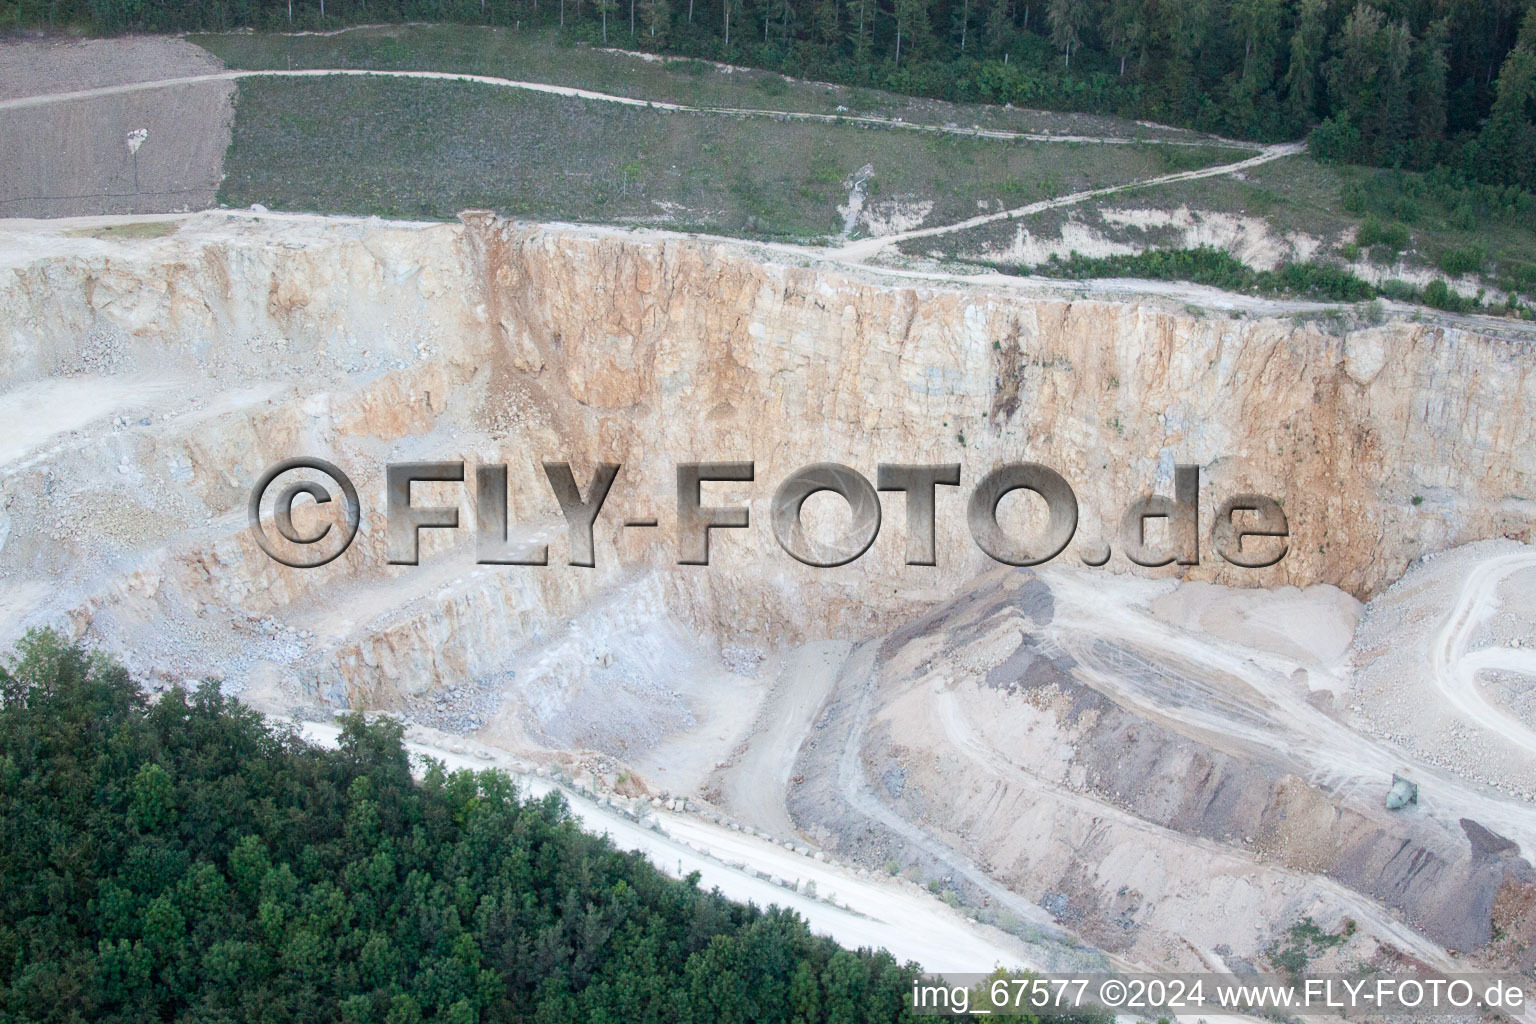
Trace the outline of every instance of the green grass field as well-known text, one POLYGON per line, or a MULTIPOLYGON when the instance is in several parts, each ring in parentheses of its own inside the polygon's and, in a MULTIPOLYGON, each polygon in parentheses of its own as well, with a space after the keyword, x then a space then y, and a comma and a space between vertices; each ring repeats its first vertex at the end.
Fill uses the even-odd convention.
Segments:
MULTIPOLYGON (((536 81, 683 105, 901 118, 907 123, 1142 138, 1136 145, 1012 142, 835 123, 669 112, 454 82, 344 78, 243 80, 221 200, 233 206, 445 220, 472 206, 523 218, 657 226, 758 238, 821 242, 840 235, 851 176, 870 165, 865 210, 889 229, 944 224, 1057 196, 1240 159, 1246 150, 1194 143, 1198 135, 1105 117, 951 104, 685 60, 664 61, 562 42, 555 32, 446 25, 368 28, 324 36, 241 33, 192 37, 231 67, 246 69, 350 68, 446 71, 536 81)), ((1536 291, 1536 217, 1518 199, 1439 188, 1423 176, 1371 168, 1330 166, 1296 155, 1228 177, 1145 187, 1024 219, 916 241, 904 248, 911 255, 963 260, 996 259, 1023 227, 1038 239, 1059 238, 1067 221, 1078 221, 1111 245, 1175 249, 1199 243, 1168 227, 1134 227, 1102 215, 1120 208, 1262 219, 1275 239, 1301 235, 1317 244, 1288 258, 1375 262, 1386 276, 1481 274, 1491 286, 1530 298, 1536 291)))
POLYGON ((777 73, 739 68, 727 70, 701 60, 663 60, 562 42, 556 30, 516 30, 499 27, 438 25, 362 28, 326 36, 244 33, 195 35, 190 37, 233 69, 351 68, 448 71, 537 81, 650 100, 688 105, 892 117, 928 124, 954 124, 1027 132, 1198 141, 1202 136, 1182 129, 1149 127, 1119 118, 944 102, 874 90, 787 79, 777 73))
POLYGON ((1016 206, 1059 194, 1165 173, 1171 167, 1233 159, 1231 149, 1009 142, 822 123, 669 112, 453 81, 338 78, 243 79, 238 94, 233 140, 220 197, 228 205, 422 219, 449 219, 465 208, 486 208, 521 218, 658 225, 748 236, 813 240, 839 234, 849 178, 868 164, 867 210, 927 214, 924 224, 946 223, 977 214, 981 204, 1016 206))

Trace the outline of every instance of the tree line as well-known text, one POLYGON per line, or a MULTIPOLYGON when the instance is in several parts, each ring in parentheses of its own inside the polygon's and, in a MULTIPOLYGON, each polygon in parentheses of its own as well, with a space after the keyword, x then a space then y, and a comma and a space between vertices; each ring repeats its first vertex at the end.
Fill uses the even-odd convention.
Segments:
MULTIPOLYGON (((1047 262, 1030 267, 996 263, 986 264, 998 272, 1080 279, 1123 277, 1194 282, 1228 291, 1275 296, 1299 297, 1328 302, 1353 303, 1383 298, 1424 304, 1436 309, 1461 313, 1496 308, 1485 304, 1481 295, 1469 299, 1452 290, 1444 278, 1436 278, 1420 289, 1398 279, 1375 285, 1342 268, 1322 262, 1287 262, 1272 270, 1254 270, 1224 250, 1203 246, 1191 249, 1156 249, 1139 253, 1089 257, 1075 253, 1064 259, 1053 255, 1047 262)), ((1442 268, 1452 274, 1473 272, 1482 269, 1484 254, 1452 249, 1442 257, 1442 268)), ((1511 296, 1503 310, 1531 319, 1530 311, 1511 296)), ((1361 236, 1371 239, 1381 227, 1368 218, 1361 228, 1361 236)), ((1382 311, 1377 301, 1366 312, 1379 322, 1382 311)), ((1396 248, 1406 247, 1406 236, 1396 248)))
POLYGON ((567 37, 668 53, 729 60, 797 75, 950 100, 1117 114, 1257 140, 1292 139, 1310 132, 1314 153, 1321 158, 1420 169, 1449 166, 1469 180, 1536 189, 1536 0, 191 0, 0 0, 0 27, 80 28, 100 32, 331 28, 355 23, 415 20, 527 27, 558 26, 567 37))
POLYGON ((378 1024, 484 1021, 585 1024, 822 1022, 837 1024, 906 1020, 916 964, 897 964, 886 952, 850 951, 815 936, 794 912, 735 904, 686 880, 669 879, 643 859, 579 830, 558 795, 529 800, 504 773, 430 770, 414 779, 398 723, 349 718, 338 750, 319 750, 206 685, 192 693, 173 688, 151 704, 122 667, 47 633, 30 635, 11 670, 0 668, 0 1021, 378 1024))

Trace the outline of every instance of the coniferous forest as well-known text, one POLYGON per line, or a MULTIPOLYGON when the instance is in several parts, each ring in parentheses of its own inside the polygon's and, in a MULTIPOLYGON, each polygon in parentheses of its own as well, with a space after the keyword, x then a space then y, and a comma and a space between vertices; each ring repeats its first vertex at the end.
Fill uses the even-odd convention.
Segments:
POLYGON ((1314 154, 1323 159, 1437 171, 1455 181, 1536 190, 1536 3, 1531 0, 627 0, 103 0, 0 0, 0 28, 74 29, 101 33, 315 29, 404 20, 447 21, 515 27, 559 26, 562 38, 733 61, 795 75, 951 100, 1122 115, 1262 141, 1308 137, 1314 154))
POLYGON ((645 861, 577 828, 559 797, 524 800, 504 773, 430 770, 414 780, 398 724, 351 719, 335 752, 312 747, 206 685, 193 693, 173 689, 151 704, 123 668, 45 633, 30 635, 13 670, 0 669, 0 1021, 313 1022, 324 1024, 444 1022, 820 1022, 855 1024, 908 1018, 903 1002, 917 968, 815 937, 793 912, 745 907, 663 875, 645 861))

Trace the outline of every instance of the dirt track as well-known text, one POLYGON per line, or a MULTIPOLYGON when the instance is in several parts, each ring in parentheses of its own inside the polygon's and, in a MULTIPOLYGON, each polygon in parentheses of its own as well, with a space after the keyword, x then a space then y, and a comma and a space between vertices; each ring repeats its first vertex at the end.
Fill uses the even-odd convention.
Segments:
POLYGON ((306 69, 302 70, 270 70, 208 71, 194 75, 148 78, 54 92, 21 91, 13 98, 0 98, 0 109, 45 105, 146 90, 170 88, 250 77, 296 77, 355 76, 458 81, 666 111, 826 123, 846 123, 929 134, 942 134, 1007 141, 1051 143, 1116 145, 1222 146, 1260 151, 1260 155, 1278 147, 1262 147, 1252 143, 1216 139, 1184 140, 1147 139, 1125 136, 1038 133, 927 124, 883 117, 717 106, 698 106, 643 99, 567 86, 475 74, 429 71, 357 69, 306 69))
POLYGON ((1468 653, 1468 644, 1475 627, 1497 607, 1496 588, 1508 575, 1536 565, 1536 552, 1491 555, 1466 576, 1454 606, 1430 646, 1430 678, 1449 705, 1459 713, 1529 753, 1536 754, 1536 733, 1506 710, 1493 706, 1478 688, 1476 678, 1479 671, 1501 668, 1536 675, 1536 652, 1499 646, 1468 653))
POLYGON ((845 244, 838 252, 842 257, 853 259, 868 258, 883 249, 906 241, 962 231, 996 222, 1010 220, 1137 188, 1201 179, 1235 173, 1278 159, 1304 152, 1305 146, 1301 143, 1286 143, 1265 148, 1258 154, 1236 162, 1188 171, 1177 172, 1135 182, 1089 190, 1038 202, 1017 208, 975 217, 957 223, 935 226, 863 239, 845 244))
MULTIPOLYGON (((190 45, 178 40, 137 40, 138 47, 98 66, 86 56, 66 58, 63 74, 43 72, 43 51, 62 44, 42 44, 7 58, 16 66, 0 76, 0 140, 11 140, 11 150, 25 154, 8 190, 0 193, 0 215, 48 217, 200 209, 212 204, 228 143, 235 81, 250 77, 321 77, 334 75, 458 81, 675 112, 825 123, 851 123, 895 130, 1036 143, 1209 145, 1211 141, 1145 140, 1131 137, 1020 132, 907 122, 901 119, 727 107, 701 107, 661 102, 544 83, 446 72, 333 69, 242 71, 220 70, 206 53, 183 54, 190 45), (147 128, 156 144, 154 167, 148 167, 150 146, 139 154, 137 167, 123 140, 135 128, 147 128), (159 76, 146 73, 152 43, 166 47, 165 64, 159 76), (58 134, 59 115, 38 112, 64 105, 72 122, 58 134), (184 68, 195 74, 165 75, 163 70, 184 68)), ((1232 164, 1166 175, 1128 185, 1077 193, 989 216, 846 244, 839 252, 846 259, 863 259, 896 242, 950 232, 1072 204, 1129 187, 1176 182, 1234 172, 1299 151, 1296 145, 1262 147, 1256 155, 1232 164)))
POLYGON ((791 652, 753 726, 750 739, 737 761, 722 773, 719 786, 725 806, 739 816, 777 834, 792 834, 795 828, 784 805, 784 793, 792 774, 794 761, 801 742, 834 685, 836 675, 842 671, 852 645, 842 639, 811 642, 791 652))
POLYGON ((222 64, 206 50, 184 40, 170 37, 126 37, 107 40, 51 40, 8 43, 0 47, 0 101, 222 71, 222 64))
MULTIPOLYGON (((928 970, 976 972, 997 964, 1013 967, 1026 965, 1021 946, 997 930, 978 927, 930 895, 898 882, 858 877, 846 868, 791 852, 770 841, 730 830, 687 815, 656 811, 658 830, 653 830, 541 777, 525 774, 514 776, 525 791, 536 798, 559 790, 586 831, 607 834, 619 848, 641 852, 662 871, 680 878, 697 870, 704 888, 716 888, 731 898, 766 906, 771 903, 796 910, 819 934, 828 934, 849 947, 887 948, 900 959, 920 959, 928 970), (797 891, 794 882, 815 883, 815 890, 797 891)), ((445 762, 451 770, 499 766, 517 772, 520 767, 496 750, 481 748, 479 760, 447 748, 440 737, 423 736, 408 745, 413 753, 445 762)), ((301 730, 311 742, 332 747, 340 730, 333 726, 304 723, 301 730)))

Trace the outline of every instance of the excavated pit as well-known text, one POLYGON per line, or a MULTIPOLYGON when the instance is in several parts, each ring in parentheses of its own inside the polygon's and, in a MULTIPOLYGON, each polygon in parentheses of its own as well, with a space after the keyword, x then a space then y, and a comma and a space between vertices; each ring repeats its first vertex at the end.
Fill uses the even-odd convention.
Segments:
MULTIPOLYGON (((0 601, 5 641, 44 624, 118 652, 158 685, 213 676, 260 708, 304 718, 343 708, 391 711, 515 751, 629 767, 643 792, 691 793, 730 815, 956 894, 1031 942, 1039 961, 1079 940, 1138 965, 1257 963, 1300 917, 1355 931, 1344 949, 1360 961, 1450 963, 1450 953, 1531 964, 1531 757, 1517 728, 1484 730, 1510 772, 1490 781, 1433 758, 1419 766, 1424 805, 1394 815, 1381 805, 1393 772, 1420 756, 1366 721, 1384 714, 1380 682, 1354 705, 1356 600, 1377 597, 1423 556, 1494 537, 1525 558, 1536 516, 1536 454, 1527 435, 1536 397, 1529 341, 1403 319, 1346 332, 1283 319, 1221 317, 1153 303, 1069 298, 1036 285, 913 278, 817 263, 736 243, 508 222, 477 214, 442 226, 204 213, 137 242, 93 237, 89 226, 1 228, 0 601), (778 547, 768 523, 772 489, 798 467, 843 462, 873 479, 877 463, 961 463, 962 487, 938 490, 936 567, 906 566, 903 499, 888 494, 879 538, 857 562, 826 570, 800 565, 778 547), (246 526, 248 490, 268 465, 301 454, 344 468, 360 492, 363 525, 353 547, 321 569, 290 570, 260 552, 246 526), (422 532, 420 565, 389 565, 385 541, 384 465, 439 460, 508 464, 512 539, 549 544, 548 567, 476 564, 471 483, 416 485, 415 503, 457 505, 462 529, 422 532), (988 469, 1028 459, 1070 480, 1081 508, 1076 541, 1040 572, 997 569, 966 531, 965 499, 988 469), (1202 565, 1148 571, 1118 554, 1120 511, 1146 490, 1171 494, 1175 464, 1202 466, 1202 565), (753 461, 752 483, 709 483, 705 504, 749 506, 752 527, 713 533, 710 566, 676 565, 674 467, 683 461, 753 461), (1270 570, 1227 566, 1209 546, 1210 515, 1223 498, 1251 491, 1281 500, 1291 527, 1289 554, 1270 570), (583 488, 599 462, 623 464, 595 530, 595 569, 568 566, 565 527, 540 463, 569 460, 583 488), (1118 550, 1105 569, 1082 564, 1105 540, 1118 550), (1268 615, 1290 629, 1253 632, 1268 615)), ((831 530, 840 513, 821 503, 812 518, 831 530)), ((1504 630, 1531 631, 1528 606, 1504 630)))

